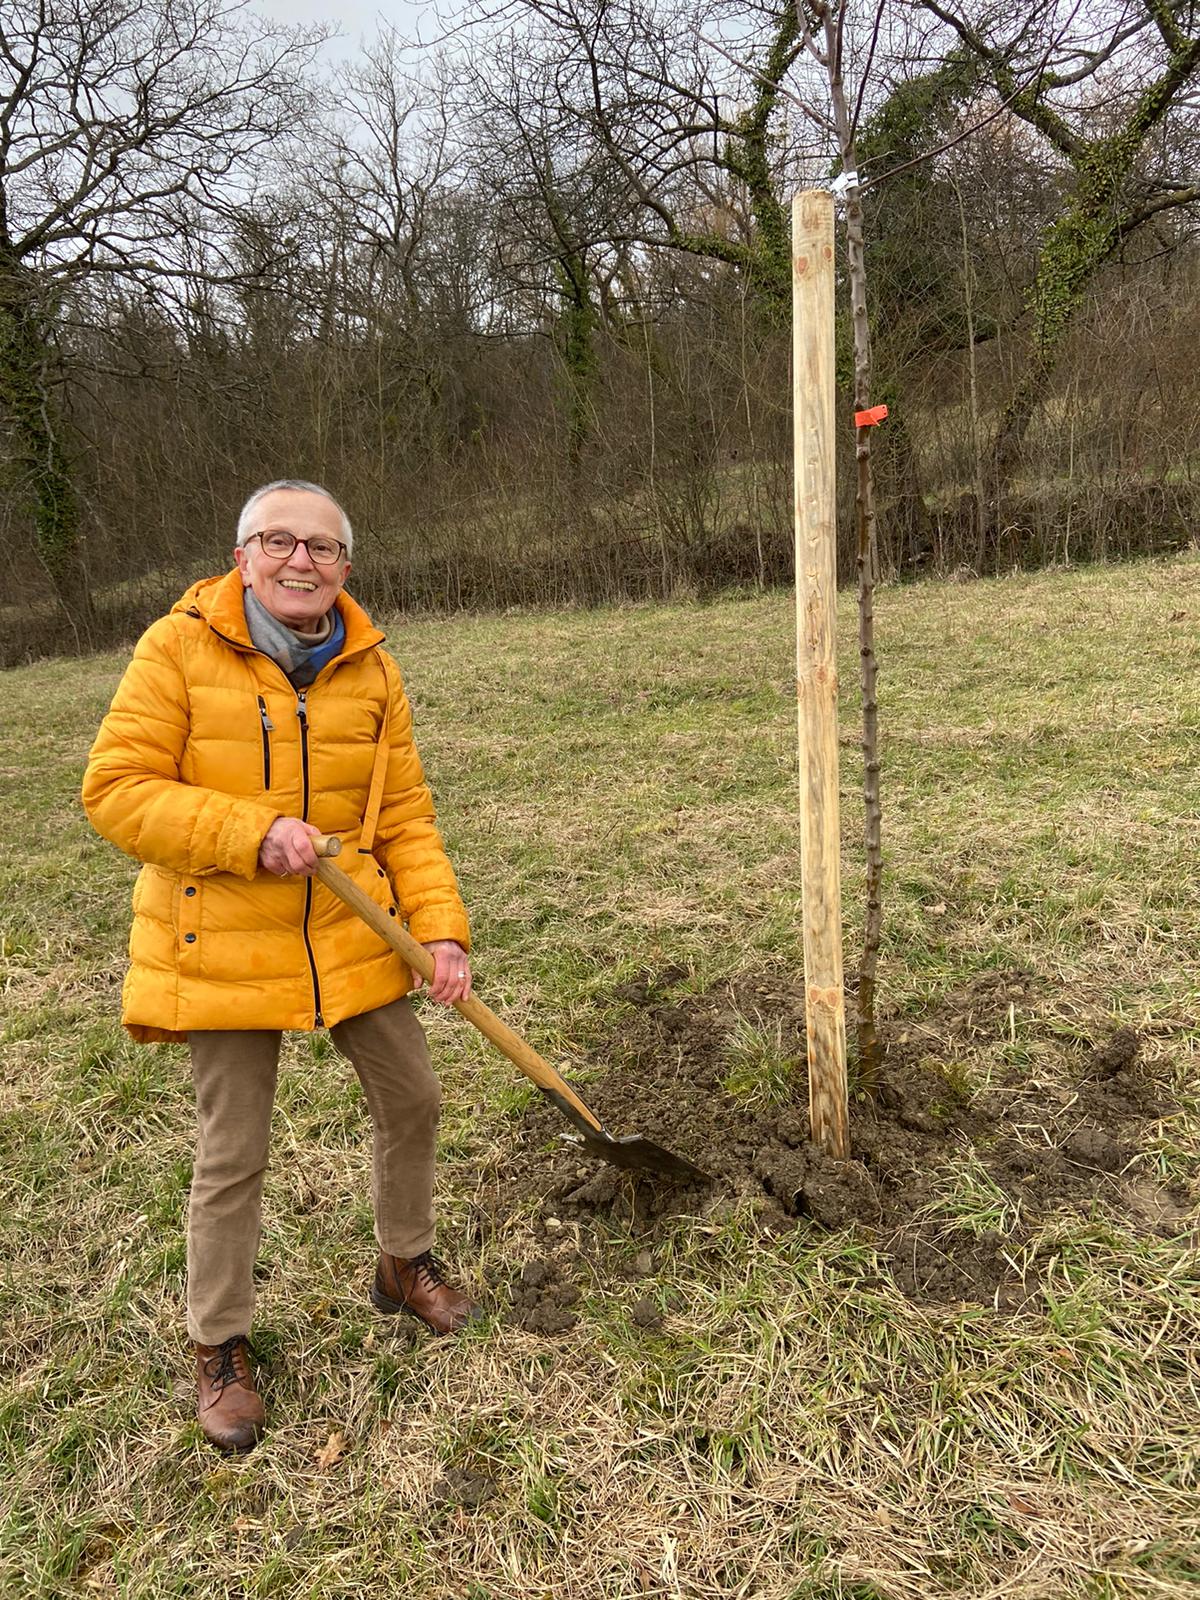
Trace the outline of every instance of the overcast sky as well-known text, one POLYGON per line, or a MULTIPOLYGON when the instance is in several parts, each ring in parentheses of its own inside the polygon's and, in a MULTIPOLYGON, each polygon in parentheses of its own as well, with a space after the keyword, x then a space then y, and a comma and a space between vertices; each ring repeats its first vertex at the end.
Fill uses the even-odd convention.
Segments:
POLYGON ((357 53, 362 42, 374 38, 380 21, 393 24, 405 38, 432 40, 439 30, 432 0, 333 0, 251 0, 251 8, 274 21, 296 24, 333 22, 341 35, 326 48, 331 60, 339 60, 357 53))

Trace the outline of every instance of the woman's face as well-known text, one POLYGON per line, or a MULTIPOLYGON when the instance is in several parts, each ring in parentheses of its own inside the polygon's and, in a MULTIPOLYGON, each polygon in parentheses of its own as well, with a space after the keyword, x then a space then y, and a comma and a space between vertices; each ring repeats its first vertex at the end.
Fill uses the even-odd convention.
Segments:
MULTIPOLYGON (((313 562, 304 543, 298 542, 289 556, 277 557, 265 553, 260 537, 252 537, 235 550, 235 559, 245 582, 265 609, 286 626, 303 632, 313 631, 333 604, 350 571, 350 562, 343 558, 329 566, 313 562)), ((289 532, 299 541, 320 536, 342 542, 343 534, 340 512, 330 499, 306 491, 278 490, 266 495, 255 507, 254 535, 278 531, 289 532)))

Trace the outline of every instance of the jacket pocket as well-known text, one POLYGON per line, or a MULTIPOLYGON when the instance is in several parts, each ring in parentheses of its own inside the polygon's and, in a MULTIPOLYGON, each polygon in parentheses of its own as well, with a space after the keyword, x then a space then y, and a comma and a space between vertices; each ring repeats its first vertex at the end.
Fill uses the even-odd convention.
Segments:
POLYGON ((271 748, 270 735, 274 730, 263 695, 259 694, 257 700, 261 724, 263 769, 263 789, 269 792, 271 785, 271 748))

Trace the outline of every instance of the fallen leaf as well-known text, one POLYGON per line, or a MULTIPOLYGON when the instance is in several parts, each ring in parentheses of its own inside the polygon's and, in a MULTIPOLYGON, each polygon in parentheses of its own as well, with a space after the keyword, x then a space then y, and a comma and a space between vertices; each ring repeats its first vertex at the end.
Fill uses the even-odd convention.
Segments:
POLYGON ((1005 1496, 1011 1510, 1019 1515, 1036 1517, 1041 1515, 1039 1508, 1021 1495, 1014 1493, 1010 1493, 1005 1496))
POLYGON ((346 1436, 340 1431, 335 1431, 330 1434, 327 1442, 316 1454, 316 1463, 318 1471, 326 1471, 338 1463, 345 1454, 349 1446, 346 1436))

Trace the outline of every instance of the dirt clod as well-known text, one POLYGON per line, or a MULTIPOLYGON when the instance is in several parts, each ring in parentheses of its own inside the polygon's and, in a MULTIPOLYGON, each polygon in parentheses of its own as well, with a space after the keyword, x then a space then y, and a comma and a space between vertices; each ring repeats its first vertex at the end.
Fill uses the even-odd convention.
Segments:
POLYGON ((1101 1172, 1118 1172, 1126 1163, 1128 1155, 1118 1142, 1098 1129, 1081 1129, 1070 1136, 1064 1143, 1062 1149, 1069 1159, 1082 1166, 1101 1172))
POLYGON ((1085 1075, 1101 1079, 1111 1078, 1118 1073, 1128 1072, 1136 1063, 1140 1050, 1140 1038, 1133 1029, 1123 1028, 1113 1034, 1105 1044, 1093 1050, 1085 1065, 1085 1075))
POLYGON ((529 1261, 522 1267, 512 1291, 512 1312, 509 1320, 527 1332, 550 1335, 566 1332, 576 1325, 579 1316, 572 1309, 580 1300, 580 1291, 577 1284, 566 1276, 560 1262, 550 1259, 529 1261))
POLYGON ((436 1489, 435 1498, 444 1504, 471 1510, 476 1509, 496 1494, 497 1488, 492 1479, 484 1474, 460 1467, 449 1467, 436 1489))
POLYGON ((877 1221, 882 1212, 875 1186, 867 1169, 859 1160, 836 1161, 808 1142, 799 1150, 785 1148, 766 1152, 754 1167, 767 1189, 790 1215, 808 1217, 829 1229, 851 1226, 860 1221, 877 1221))
POLYGON ((630 1309, 630 1315, 633 1322, 643 1329, 650 1330, 659 1326, 661 1322, 661 1315, 655 1302, 648 1298, 641 1298, 630 1309))

